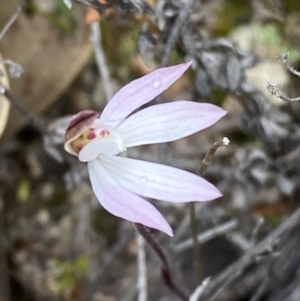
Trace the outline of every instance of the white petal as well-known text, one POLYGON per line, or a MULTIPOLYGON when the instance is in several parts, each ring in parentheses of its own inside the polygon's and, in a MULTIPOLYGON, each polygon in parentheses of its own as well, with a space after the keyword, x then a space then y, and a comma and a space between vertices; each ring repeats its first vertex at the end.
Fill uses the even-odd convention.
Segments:
POLYGON ((104 109, 100 117, 101 120, 123 120, 135 110, 153 99, 164 91, 183 75, 183 73, 188 69, 192 62, 188 62, 183 64, 158 69, 140 78, 129 83, 117 92, 104 109))
POLYGON ((221 194, 216 187, 204 179, 191 173, 175 168, 159 164, 143 161, 125 158, 117 156, 110 157, 103 155, 101 158, 101 162, 119 184, 120 184, 133 192, 145 197, 172 202, 208 201, 215 199, 221 196, 221 194))
POLYGON ((176 101, 176 102, 161 104, 149 107, 134 114, 123 121, 117 128, 123 134, 124 144, 125 147, 173 141, 177 140, 195 133, 210 126, 216 122, 227 113, 226 111, 214 105, 205 103, 198 103, 190 101, 176 101))
POLYGON ((161 231, 173 237, 173 233, 171 227, 159 211, 151 204, 147 201, 126 189, 114 180, 108 171, 104 168, 99 160, 88 162, 88 166, 90 178, 93 190, 99 201, 105 209, 114 215, 134 223, 139 223, 144 225, 161 231))
POLYGON ((83 148, 79 153, 78 157, 81 162, 86 162, 91 161, 95 159, 101 154, 111 155, 115 155, 119 153, 120 151, 119 146, 116 142, 112 140, 107 138, 108 139, 102 138, 104 139, 97 139, 93 140, 90 142, 85 146, 83 148))

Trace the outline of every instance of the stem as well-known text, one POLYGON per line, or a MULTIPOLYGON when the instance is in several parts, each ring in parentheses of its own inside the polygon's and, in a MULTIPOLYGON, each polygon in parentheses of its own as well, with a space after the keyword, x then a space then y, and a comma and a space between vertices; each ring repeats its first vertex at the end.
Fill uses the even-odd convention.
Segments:
POLYGON ((193 241, 193 261, 195 270, 196 278, 198 283, 201 283, 203 278, 203 269, 202 265, 200 261, 200 246, 198 241, 197 224, 195 213, 195 202, 188 203, 189 207, 190 223, 190 228, 193 241))
POLYGON ((168 259, 166 254, 162 248, 157 242, 151 234, 149 230, 146 226, 139 224, 135 224, 138 231, 144 238, 151 247, 161 261, 162 265, 161 273, 165 283, 171 291, 175 294, 183 301, 189 301, 189 297, 181 289, 175 282, 172 276, 172 273, 168 259))
MULTIPOLYGON (((195 214, 195 202, 190 202, 189 205, 190 225, 191 233, 193 241, 193 250, 194 264, 197 282, 201 283, 203 279, 203 269, 202 265, 200 261, 200 251, 201 253, 200 246, 198 240, 197 226, 197 222, 195 214)), ((207 152, 202 162, 199 172, 200 175, 203 176, 207 170, 208 166, 210 165, 214 155, 219 147, 223 146, 227 146, 230 142, 228 138, 224 137, 222 140, 214 143, 207 152)))

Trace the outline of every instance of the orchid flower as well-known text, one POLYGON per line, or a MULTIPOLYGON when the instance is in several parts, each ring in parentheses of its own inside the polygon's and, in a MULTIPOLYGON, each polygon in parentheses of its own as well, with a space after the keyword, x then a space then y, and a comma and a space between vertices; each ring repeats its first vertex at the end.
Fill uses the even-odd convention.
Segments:
POLYGON ((156 199, 173 203, 197 201, 209 201, 222 196, 218 189, 204 179, 194 174, 176 168, 154 163, 117 156, 121 153, 126 151, 129 147, 174 141, 190 135, 210 126, 226 114, 224 110, 214 105, 183 100, 169 103, 157 104, 133 113, 136 109, 149 102, 160 94, 181 77, 191 64, 191 61, 183 64, 158 69, 147 75, 130 83, 117 92, 106 106, 101 114, 91 110, 82 111, 75 115, 71 121, 65 136, 65 150, 78 157, 80 161, 87 163, 92 188, 99 201, 105 209, 115 216, 159 230, 171 236, 173 235, 171 227, 162 215, 150 202, 146 201, 143 197, 156 199))

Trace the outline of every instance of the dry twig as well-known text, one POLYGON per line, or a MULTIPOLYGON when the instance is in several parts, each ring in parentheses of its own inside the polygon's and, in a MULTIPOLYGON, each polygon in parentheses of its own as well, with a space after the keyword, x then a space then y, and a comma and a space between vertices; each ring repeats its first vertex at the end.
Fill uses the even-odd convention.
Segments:
POLYGON ((209 282, 210 280, 210 278, 206 278, 201 284, 201 285, 198 286, 193 293, 190 298, 189 301, 197 301, 201 296, 204 290, 204 289, 209 282))
MULTIPOLYGON (((269 264, 269 262, 264 260, 271 258, 273 254, 277 255, 275 263, 279 264, 283 270, 282 262, 286 262, 287 268, 291 268, 286 260, 287 251, 286 247, 294 249, 295 245, 291 240, 293 237, 296 241, 296 245, 299 244, 299 236, 294 235, 299 232, 300 222, 300 208, 298 208, 290 217, 256 246, 247 252, 240 260, 229 267, 223 272, 209 282, 199 300, 231 301, 245 299, 248 293, 253 291, 254 287, 258 288, 256 284, 263 280, 260 268, 265 269, 267 268, 263 265, 259 265, 258 262, 269 264), (290 246, 283 242, 291 242, 290 246), (276 248, 281 249, 279 253, 277 252, 276 248)), ((282 270, 281 270, 282 278, 287 277, 287 274, 282 274, 282 270)), ((296 252, 294 257, 298 257, 298 252, 296 252)), ((294 265, 292 262, 292 268, 294 265)))
POLYGON ((199 171, 200 175, 204 175, 207 170, 208 166, 211 164, 213 157, 215 154, 218 148, 222 146, 228 146, 230 142, 228 138, 224 137, 222 140, 222 141, 215 142, 211 148, 209 149, 204 158, 202 161, 202 164, 199 171))
POLYGON ((162 277, 165 283, 170 290, 178 297, 183 301, 188 301, 189 299, 185 292, 182 289, 175 281, 173 275, 167 255, 161 247, 153 237, 149 231, 149 229, 143 225, 139 224, 135 224, 138 231, 143 237, 147 242, 148 244, 159 258, 162 264, 162 270, 161 268, 162 277))
MULTIPOLYGON (((180 11, 178 16, 175 21, 173 26, 169 34, 160 63, 160 66, 163 67, 167 65, 171 53, 174 47, 184 23, 188 21, 188 18, 191 11, 195 3, 195 0, 187 0, 185 5, 184 6, 180 11)), ((158 145, 158 157, 161 163, 166 161, 165 155, 166 145, 167 144, 163 143, 158 145)), ((164 96, 160 95, 155 100, 157 104, 162 102, 163 97, 164 96)))
MULTIPOLYGON (((3 96, 0 95, 0 138, 1 137, 6 126, 9 113, 10 105, 9 101, 3 96)), ((1 91, 1 89, 8 89, 9 87, 9 80, 3 61, 0 60, 0 94, 2 94, 1 91)), ((0 54, 0 58, 1 60, 1 56, 0 54)))
MULTIPOLYGON (((273 95, 287 102, 293 102, 300 101, 300 97, 292 98, 289 97, 284 94, 281 89, 281 85, 280 84, 276 85, 272 85, 269 83, 268 82, 267 90, 273 95)), ((290 73, 299 77, 300 77, 300 72, 299 72, 289 64, 288 59, 289 56, 288 53, 284 53, 279 56, 279 58, 281 62, 284 66, 290 73)))
POLYGON ((15 95, 10 92, 10 90, 5 87, 1 85, 0 86, 0 94, 2 94, 21 115, 25 116, 32 125, 39 131, 47 135, 47 131, 43 122, 37 117, 30 112, 15 95))
POLYGON ((113 95, 111 86, 109 70, 107 66, 104 53, 102 47, 101 34, 101 30, 98 22, 93 22, 90 27, 91 27, 91 41, 93 42, 95 54, 96 61, 98 68, 103 84, 105 92, 107 102, 111 99, 113 95))
POLYGON ((174 47, 180 33, 181 28, 182 29, 185 22, 188 22, 190 12, 191 12, 194 6, 196 1, 194 0, 187 0, 185 5, 184 6, 180 11, 176 19, 168 37, 161 60, 161 64, 159 64, 163 67, 167 65, 170 55, 174 47))
POLYGON ((0 33, 0 41, 1 41, 9 29, 16 20, 20 14, 23 10, 24 5, 25 1, 22 1, 21 5, 19 5, 15 13, 14 14, 9 20, 0 33))
MULTIPOLYGON (((199 234, 197 237, 197 242, 201 244, 202 244, 219 236, 227 234, 238 227, 238 220, 233 220, 228 222, 227 222, 217 226, 204 232, 199 234)), ((191 247, 193 246, 193 239, 192 240, 191 238, 181 242, 174 246, 174 250, 176 253, 180 253, 185 251, 191 247)))
MULTIPOLYGON (((189 206, 190 226, 193 243, 194 249, 193 247, 194 257, 194 262, 196 273, 197 278, 199 283, 201 283, 203 279, 202 266, 200 260, 199 261, 200 255, 200 247, 198 241, 197 227, 197 223, 195 213, 195 202, 190 202, 189 206)), ((202 161, 202 164, 199 172, 201 176, 204 175, 209 165, 210 165, 214 155, 219 147, 229 145, 230 142, 228 138, 224 137, 222 141, 216 142, 213 145, 208 151, 206 155, 202 161)))

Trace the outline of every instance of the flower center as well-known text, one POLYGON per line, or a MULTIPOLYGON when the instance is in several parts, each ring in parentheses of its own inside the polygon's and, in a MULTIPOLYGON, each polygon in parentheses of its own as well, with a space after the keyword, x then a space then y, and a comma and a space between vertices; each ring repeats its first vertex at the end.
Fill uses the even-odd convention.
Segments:
POLYGON ((71 121, 69 126, 66 131, 65 138, 65 150, 71 154, 82 158, 83 161, 91 157, 95 158, 100 154, 118 155, 121 152, 126 150, 123 145, 123 140, 122 136, 113 126, 99 120, 100 113, 90 110, 85 110, 75 115, 71 121))
POLYGON ((72 141, 70 145, 74 152, 77 154, 82 150, 82 148, 95 139, 110 138, 111 136, 110 131, 107 129, 92 129, 92 128, 88 130, 81 135, 79 137, 72 141))

